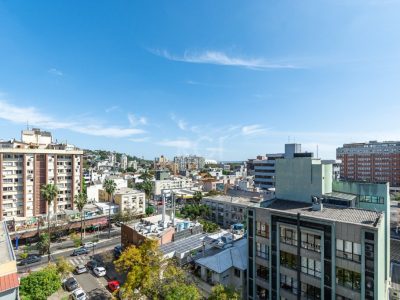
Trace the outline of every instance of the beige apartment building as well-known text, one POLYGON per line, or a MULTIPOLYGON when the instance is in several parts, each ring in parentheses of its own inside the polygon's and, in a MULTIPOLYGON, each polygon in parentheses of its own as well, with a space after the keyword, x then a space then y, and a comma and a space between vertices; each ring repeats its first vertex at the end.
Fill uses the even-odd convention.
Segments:
POLYGON ((73 209, 74 205, 74 196, 78 194, 81 189, 82 163, 83 151, 78 149, 71 145, 65 144, 53 143, 51 133, 37 129, 31 130, 23 130, 21 134, 21 141, 12 140, 10 141, 0 141, 0 220, 10 220, 22 218, 30 218, 47 213, 47 204, 41 195, 40 190, 44 184, 56 184, 59 190, 57 198, 49 209, 51 213, 58 213, 65 209, 73 209))
MULTIPOLYGON (((116 190, 114 196, 114 202, 119 205, 119 209, 121 213, 125 212, 130 211, 137 215, 141 215, 145 214, 145 193, 131 188, 122 187, 116 190)), ((101 189, 99 192, 99 201, 105 202, 109 202, 110 198, 108 194, 105 190, 101 189)))

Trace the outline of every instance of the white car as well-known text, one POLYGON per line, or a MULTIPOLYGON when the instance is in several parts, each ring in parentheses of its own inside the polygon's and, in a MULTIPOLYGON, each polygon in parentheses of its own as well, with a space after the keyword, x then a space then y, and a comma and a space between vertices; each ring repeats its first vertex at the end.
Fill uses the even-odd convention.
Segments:
POLYGON ((97 244, 93 242, 87 242, 83 244, 83 247, 89 249, 91 249, 97 244))
POLYGON ((80 289, 77 289, 71 294, 73 299, 76 300, 85 300, 89 298, 87 296, 83 289, 79 288, 80 289))
POLYGON ((94 274, 98 277, 101 277, 106 275, 106 271, 104 267, 97 267, 93 269, 94 274))

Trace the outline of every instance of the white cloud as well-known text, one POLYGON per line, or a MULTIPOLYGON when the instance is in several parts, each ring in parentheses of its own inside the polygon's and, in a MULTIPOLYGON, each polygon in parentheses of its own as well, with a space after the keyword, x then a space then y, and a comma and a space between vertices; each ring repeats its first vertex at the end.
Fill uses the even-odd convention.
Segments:
POLYGON ((144 117, 137 117, 133 114, 129 113, 128 115, 128 119, 131 126, 144 125, 148 124, 147 123, 147 119, 144 117))
POLYGON ((195 148, 196 144, 192 141, 187 139, 178 139, 174 140, 165 140, 158 143, 158 144, 162 146, 173 147, 177 148, 186 149, 195 148))
POLYGON ((56 76, 63 76, 63 72, 55 68, 52 68, 48 70, 48 74, 49 73, 56 76))
POLYGON ((231 56, 221 51, 207 50, 200 52, 195 52, 186 50, 182 56, 170 54, 167 50, 153 49, 148 50, 154 54, 173 61, 177 61, 190 63, 205 64, 219 65, 240 67, 252 69, 280 69, 285 68, 289 69, 298 67, 290 64, 268 61, 262 58, 247 58, 235 56, 231 56))
POLYGON ((262 135, 267 133, 268 131, 268 129, 263 127, 262 126, 258 124, 254 124, 254 125, 243 126, 241 129, 241 133, 246 136, 262 135))
POLYGON ((18 107, 5 101, 0 99, 0 118, 18 124, 26 124, 27 122, 31 125, 39 126, 50 129, 65 129, 77 132, 95 136, 115 137, 116 138, 127 137, 139 134, 146 132, 142 129, 130 128, 126 128, 115 126, 111 126, 107 127, 99 124, 87 124, 80 121, 64 121, 56 119, 39 111, 36 107, 18 107))

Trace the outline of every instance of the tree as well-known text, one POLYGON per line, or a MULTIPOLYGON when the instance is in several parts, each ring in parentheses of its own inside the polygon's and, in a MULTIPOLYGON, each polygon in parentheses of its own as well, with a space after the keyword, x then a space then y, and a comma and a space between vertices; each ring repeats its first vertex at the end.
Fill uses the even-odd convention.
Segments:
POLYGON ((76 232, 72 232, 70 235, 70 238, 73 242, 75 247, 79 247, 81 245, 82 241, 81 239, 76 232))
POLYGON ((162 255, 158 248, 157 241, 146 239, 139 247, 131 246, 124 250, 119 258, 114 263, 118 272, 127 274, 125 283, 122 287, 124 291, 124 296, 129 298, 134 296, 135 290, 138 290, 145 295, 152 294, 152 289, 154 286, 154 282, 159 280, 162 260, 162 255))
POLYGON ((212 233, 217 231, 219 228, 220 227, 216 224, 212 222, 205 220, 199 220, 199 221, 203 227, 203 231, 208 233, 212 233))
POLYGON ((235 290, 231 288, 225 287, 223 285, 219 284, 212 288, 212 292, 209 298, 207 299, 212 300, 238 300, 241 298, 240 297, 239 293, 235 290))
POLYGON ((192 220, 196 220, 200 217, 204 218, 208 216, 210 213, 211 211, 209 206, 201 204, 200 205, 196 204, 191 204, 193 205, 187 204, 181 210, 181 215, 186 218, 190 218, 192 220))
POLYGON ((75 203, 76 207, 80 213, 81 221, 81 237, 80 235, 81 242, 82 244, 83 236, 83 219, 84 215, 83 211, 84 207, 87 203, 87 196, 85 193, 81 192, 79 194, 75 196, 75 203))
POLYGON ((197 204, 199 204, 201 202, 202 198, 202 192, 200 191, 196 191, 193 196, 193 201, 197 204))
POLYGON ((150 199, 153 189, 153 184, 151 181, 147 180, 146 180, 141 183, 136 184, 136 188, 144 192, 147 200, 147 207, 149 207, 150 199))
POLYGON ((41 255, 45 254, 48 250, 50 246, 50 239, 48 233, 43 233, 39 235, 39 240, 36 245, 36 249, 38 250, 41 255))
POLYGON ((106 179, 103 184, 103 188, 104 188, 108 195, 110 204, 109 211, 109 234, 108 238, 112 237, 111 236, 111 200, 112 198, 112 202, 114 202, 113 199, 113 195, 116 190, 116 183, 111 179, 106 179), (109 198, 111 197, 111 199, 109 198))
POLYGON ((57 272, 57 268, 53 265, 48 265, 47 267, 39 271, 32 273, 26 277, 22 277, 20 281, 20 289, 19 287, 20 295, 22 300, 45 300, 52 294, 58 290, 61 286, 61 281, 60 276, 57 272))
POLYGON ((147 216, 148 216, 153 214, 155 210, 153 206, 148 206, 147 208, 146 206, 145 213, 147 216))
POLYGON ((151 175, 147 170, 138 177, 144 181, 150 181, 153 177, 152 173, 151 175))
POLYGON ((72 272, 74 268, 73 267, 65 258, 61 256, 56 259, 56 265, 57 273, 60 274, 61 278, 65 278, 66 277, 72 272))
MULTIPOLYGON (((58 194, 58 189, 56 185, 52 184, 45 184, 47 185, 42 185, 41 190, 42 197, 44 198, 47 203, 47 212, 48 232, 48 236, 50 237, 51 236, 50 229, 50 207, 53 201, 54 201, 58 194)), ((50 247, 51 241, 49 237, 48 249, 48 262, 50 262, 50 247)))

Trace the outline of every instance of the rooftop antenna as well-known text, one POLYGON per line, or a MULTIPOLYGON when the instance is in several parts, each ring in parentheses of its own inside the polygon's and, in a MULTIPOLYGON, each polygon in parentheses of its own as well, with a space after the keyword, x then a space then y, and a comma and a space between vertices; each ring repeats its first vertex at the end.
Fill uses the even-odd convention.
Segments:
POLYGON ((29 121, 27 119, 27 130, 29 130, 29 121))
POLYGON ((318 151, 318 145, 317 143, 316 148, 317 158, 319 158, 318 151))

